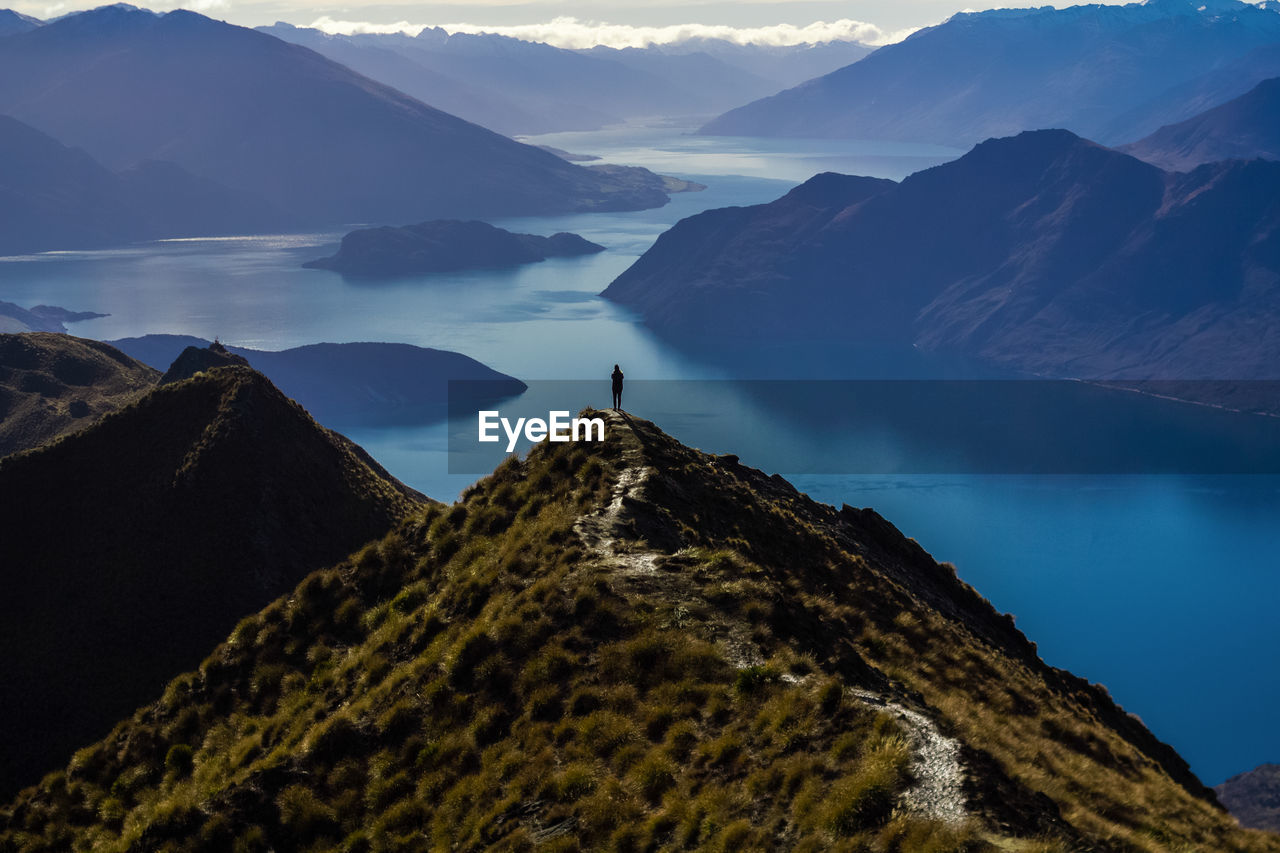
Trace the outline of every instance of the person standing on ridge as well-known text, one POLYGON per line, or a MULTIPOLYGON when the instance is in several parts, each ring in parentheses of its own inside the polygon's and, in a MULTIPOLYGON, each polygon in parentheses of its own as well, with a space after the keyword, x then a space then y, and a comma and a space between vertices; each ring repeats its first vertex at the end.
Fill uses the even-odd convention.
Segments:
POLYGON ((621 409, 621 403, 623 387, 624 375, 619 366, 615 364, 613 371, 611 375, 612 383, 613 409, 616 411, 621 409))

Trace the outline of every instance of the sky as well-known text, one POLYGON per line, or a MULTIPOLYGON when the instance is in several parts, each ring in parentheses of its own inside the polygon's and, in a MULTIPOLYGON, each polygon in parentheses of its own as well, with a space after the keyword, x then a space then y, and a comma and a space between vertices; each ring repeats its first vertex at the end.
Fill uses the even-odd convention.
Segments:
MULTIPOLYGON (((333 32, 396 28, 414 32, 426 25, 464 31, 497 31, 523 38, 549 41, 569 48, 602 44, 619 47, 697 35, 716 35, 737 41, 781 44, 828 40, 838 38, 881 44, 896 41, 918 28, 941 22, 956 12, 1010 6, 1050 5, 1040 0, 1034 2, 976 3, 964 0, 670 0, 471 0, 452 2, 391 2, 372 0, 333 4, 318 0, 132 0, 136 4, 159 10, 184 7, 236 24, 255 26, 284 21, 300 26, 318 25, 333 32)), ((44 19, 101 4, 108 0, 10 0, 10 9, 44 19)), ((1051 5, 1066 6, 1072 2, 1058 2, 1051 5)))

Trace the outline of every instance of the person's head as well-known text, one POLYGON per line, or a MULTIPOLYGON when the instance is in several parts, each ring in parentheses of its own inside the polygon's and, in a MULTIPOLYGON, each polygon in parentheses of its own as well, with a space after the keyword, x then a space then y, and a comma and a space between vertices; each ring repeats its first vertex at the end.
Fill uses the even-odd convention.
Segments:
POLYGON ((615 364, 614 369, 615 372, 620 372, 620 366, 617 364, 615 364))

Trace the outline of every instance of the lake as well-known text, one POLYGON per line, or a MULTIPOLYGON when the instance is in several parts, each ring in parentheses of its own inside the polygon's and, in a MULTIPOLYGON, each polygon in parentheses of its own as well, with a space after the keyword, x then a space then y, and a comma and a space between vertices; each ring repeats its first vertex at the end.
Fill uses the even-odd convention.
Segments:
MULTIPOLYGON (((713 139, 683 135, 678 128, 623 127, 590 133, 553 134, 532 141, 617 162, 640 165, 707 184, 705 192, 679 194, 662 210, 496 221, 505 228, 543 234, 567 229, 608 247, 602 254, 517 268, 372 283, 349 282, 333 272, 300 269, 300 263, 331 253, 345 229, 324 233, 167 241, 118 249, 0 259, 0 298, 27 307, 41 303, 111 315, 71 326, 73 334, 105 340, 152 333, 191 334, 252 348, 277 349, 323 341, 397 341, 460 351, 524 380, 601 380, 601 399, 583 399, 579 405, 608 403, 604 380, 615 361, 635 380, 804 379, 986 377, 981 368, 918 356, 862 351, 855 342, 718 356, 677 351, 597 294, 674 222, 707 208, 767 202, 816 172, 829 170, 897 178, 960 154, 944 149, 830 141, 713 139)), ((1280 477, 1270 475, 1087 473, 1046 474, 940 473, 840 473, 815 465, 791 465, 792 482, 818 500, 876 508, 1018 621, 1048 662, 1107 685, 1117 700, 1178 749, 1209 784, 1280 756, 1272 710, 1280 703, 1280 571, 1280 477)), ((434 497, 450 499, 476 477, 450 473, 446 425, 346 430, 397 476, 434 497)), ((774 458, 766 447, 721 446, 704 425, 722 400, 708 399, 678 413, 634 410, 710 451, 739 453, 744 463, 766 468, 774 458)), ((739 428, 815 449, 831 437, 765 405, 734 408, 739 428)), ((892 429, 879 435, 887 446, 902 446, 892 429)))

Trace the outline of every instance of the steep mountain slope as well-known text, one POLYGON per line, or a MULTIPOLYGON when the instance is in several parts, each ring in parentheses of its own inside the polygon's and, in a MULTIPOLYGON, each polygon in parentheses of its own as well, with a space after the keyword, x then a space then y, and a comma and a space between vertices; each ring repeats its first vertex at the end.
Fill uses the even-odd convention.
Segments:
POLYGON ((82 150, 67 147, 43 133, 11 117, 0 115, 0 255, 59 249, 89 247, 140 240, 271 228, 280 224, 281 215, 251 193, 232 191, 209 180, 197 178, 172 163, 146 161, 117 173, 109 170, 82 150))
POLYGON ((594 129, 629 119, 716 113, 842 67, 867 55, 872 49, 851 42, 788 46, 739 45, 716 39, 693 39, 680 43, 619 50, 603 46, 575 51, 490 33, 450 33, 440 28, 428 28, 415 37, 399 33, 336 35, 279 22, 258 30, 306 47, 436 107, 500 132, 525 134, 594 129))
POLYGON ((532 133, 594 129, 632 117, 688 112, 695 101, 700 87, 696 80, 677 87, 668 79, 601 58, 493 34, 448 33, 440 28, 429 28, 415 37, 397 33, 385 34, 330 35, 319 31, 279 23, 259 30, 305 46, 428 103, 503 133, 532 133))
POLYGON ((1047 127, 1065 127, 1107 143, 1127 143, 1187 114, 1146 113, 1144 126, 1116 126, 1118 118, 1132 114, 1179 83, 1194 80, 1263 45, 1280 42, 1280 15, 1272 7, 1227 0, 1159 0, 1122 6, 1102 5, 963 13, 876 52, 860 62, 719 116, 701 130, 707 134, 881 139, 966 146, 987 138, 1047 127))
POLYGON ((394 34, 331 35, 315 29, 298 27, 282 22, 256 29, 285 41, 307 47, 366 76, 399 90, 424 103, 503 134, 530 134, 569 130, 591 129, 619 120, 618 116, 595 112, 576 104, 547 104, 555 95, 550 92, 543 93, 542 104, 532 107, 501 87, 486 86, 456 72, 451 75, 446 64, 439 66, 418 55, 421 51, 409 36, 394 34))
POLYGON ((131 403, 155 385, 159 377, 159 372, 105 344, 55 333, 0 334, 0 457, 45 443, 57 436, 84 428, 101 416, 131 403))
POLYGON ((1216 795, 1244 827, 1280 832, 1280 765, 1264 764, 1253 770, 1238 775, 1215 787, 1216 795))
POLYGON ((37 19, 6 9, 0 9, 0 37, 27 32, 40 26, 42 22, 37 19))
POLYGON ((1238 58, 1219 65, 1204 75, 1175 85, 1150 102, 1117 118, 1100 138, 1116 140, 1132 140, 1142 138, 1160 127, 1185 121, 1247 93, 1260 82, 1280 75, 1280 42, 1261 46, 1238 58))
POLYGON ((259 374, 246 368, 225 368, 158 389, 82 431, 28 453, 0 461, 0 514, 7 530, 0 548, 0 577, 8 610, 0 629, 0 681, 5 687, 0 729, 27 734, 0 743, 0 787, 7 792, 32 782, 150 696, 174 675, 190 667, 243 616, 294 586, 306 573, 338 559, 371 538, 381 535, 424 499, 393 479, 353 443, 323 428, 259 374))
POLYGON ((901 183, 821 174, 772 204, 712 211, 681 221, 608 287, 604 296, 641 311, 649 324, 679 340, 725 339, 862 341, 966 354, 1005 367, 1042 374, 1100 379, 1275 379, 1280 361, 1280 164, 1261 161, 1212 164, 1186 174, 1171 173, 1061 131, 1041 131, 981 144, 957 161, 915 174, 901 183))
POLYGON ((681 446, 648 422, 608 412, 608 441, 588 447, 542 444, 524 462, 512 458, 452 507, 431 507, 337 567, 311 575, 295 592, 243 621, 197 670, 174 680, 160 697, 0 813, 0 840, 9 849, 407 849, 753 849, 1039 851, 1277 850, 1275 838, 1241 831, 1174 753, 1095 686, 1044 664, 1012 623, 873 511, 816 505, 780 479, 681 446))
POLYGON ((1135 156, 1166 169, 1186 171, 1207 162, 1230 159, 1255 159, 1280 160, 1280 77, 1264 81, 1248 93, 1186 121, 1164 127, 1147 137, 1121 149, 1135 156))
POLYGON ((414 221, 441 216, 485 216, 661 206, 666 198, 659 188, 638 192, 603 173, 579 167, 436 110, 306 49, 254 31, 217 22, 186 10, 157 14, 119 5, 72 15, 7 40, 0 54, 0 109, 117 168, 148 159, 170 160, 195 174, 262 197, 290 215, 295 222, 414 221))
MULTIPOLYGON (((524 383, 460 353, 395 343, 320 343, 273 352, 228 346, 230 354, 243 358, 325 424, 340 426, 355 424, 424 422, 445 416, 450 380, 482 380, 487 391, 511 397, 526 390, 524 383)), ((169 366, 188 347, 208 347, 210 342, 189 336, 151 335, 109 342, 138 360, 157 367, 169 366)))

